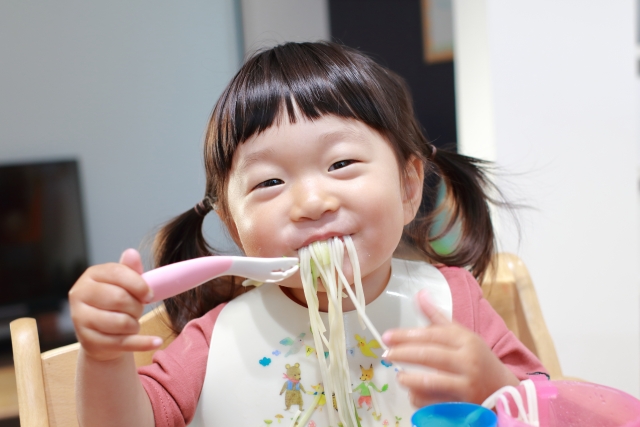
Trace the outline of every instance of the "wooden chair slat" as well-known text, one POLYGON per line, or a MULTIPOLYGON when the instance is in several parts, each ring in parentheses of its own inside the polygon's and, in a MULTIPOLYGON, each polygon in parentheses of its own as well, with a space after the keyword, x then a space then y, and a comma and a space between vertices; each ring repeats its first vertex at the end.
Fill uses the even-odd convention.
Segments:
POLYGON ((32 318, 21 318, 10 323, 10 327, 14 360, 18 397, 20 422, 22 427, 50 427, 47 409, 40 352, 40 347, 36 321, 32 318))

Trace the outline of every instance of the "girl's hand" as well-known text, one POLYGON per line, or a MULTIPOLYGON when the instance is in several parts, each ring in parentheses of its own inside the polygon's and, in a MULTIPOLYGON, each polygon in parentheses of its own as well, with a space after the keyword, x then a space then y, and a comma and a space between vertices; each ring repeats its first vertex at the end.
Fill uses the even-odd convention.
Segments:
POLYGON ((381 338, 390 348, 384 357, 391 362, 416 364, 433 368, 434 372, 412 372, 409 367, 406 372, 398 372, 398 381, 409 389, 412 404, 417 407, 439 402, 452 401, 464 401, 480 404, 490 395, 502 386, 519 384, 518 379, 493 353, 480 336, 448 319, 431 303, 427 292, 423 291, 418 294, 418 301, 423 313, 433 322, 430 326, 421 328, 389 330, 381 338))
POLYGON ((151 350, 161 346, 162 338, 137 335, 140 327, 137 319, 142 315, 145 303, 152 299, 152 292, 141 276, 143 268, 140 256, 136 250, 128 249, 122 255, 119 264, 111 263, 94 266, 87 269, 70 290, 69 297, 71 314, 77 337, 84 351, 90 358, 100 361, 114 360, 126 352, 151 350))

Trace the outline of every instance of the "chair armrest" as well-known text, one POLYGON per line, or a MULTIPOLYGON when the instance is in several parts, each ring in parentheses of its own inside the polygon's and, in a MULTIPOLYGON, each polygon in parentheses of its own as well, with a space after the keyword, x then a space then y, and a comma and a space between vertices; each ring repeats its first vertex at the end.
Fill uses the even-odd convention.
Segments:
POLYGON ((31 318, 21 318, 11 322, 10 326, 17 388, 20 421, 21 427, 40 427, 49 426, 46 400, 44 386, 41 357, 37 327, 35 319, 31 318))

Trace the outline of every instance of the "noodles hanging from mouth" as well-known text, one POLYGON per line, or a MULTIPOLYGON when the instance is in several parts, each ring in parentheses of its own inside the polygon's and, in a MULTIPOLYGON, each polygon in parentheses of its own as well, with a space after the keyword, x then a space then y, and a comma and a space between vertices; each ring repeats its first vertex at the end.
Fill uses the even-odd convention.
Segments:
MULTIPOLYGON (((362 328, 368 328, 376 340, 386 350, 379 334, 366 315, 364 295, 356 249, 350 236, 346 235, 343 242, 336 237, 320 242, 316 242, 299 250, 301 280, 309 311, 311 328, 325 391, 328 400, 334 395, 338 412, 328 410, 330 425, 336 426, 340 423, 345 427, 354 427, 358 426, 355 404, 351 396, 352 390, 347 355, 346 340, 342 307, 342 298, 348 295, 356 309, 362 328), (328 303, 329 340, 325 334, 327 329, 320 315, 317 293, 318 279, 321 280, 327 295, 328 303), (345 246, 352 266, 355 291, 355 295, 342 271, 345 246), (323 349, 329 352, 329 358, 325 357, 323 349)), ((306 410, 297 421, 296 425, 305 425, 313 410, 313 407, 306 410)))

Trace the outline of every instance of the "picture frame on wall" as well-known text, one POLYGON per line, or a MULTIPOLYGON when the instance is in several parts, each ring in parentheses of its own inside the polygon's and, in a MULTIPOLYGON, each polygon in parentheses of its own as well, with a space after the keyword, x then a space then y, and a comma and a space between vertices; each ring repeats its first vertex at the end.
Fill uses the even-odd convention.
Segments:
POLYGON ((421 0, 421 11, 423 39, 423 53, 424 61, 429 64, 453 61, 454 53, 453 20, 452 0, 421 0))

